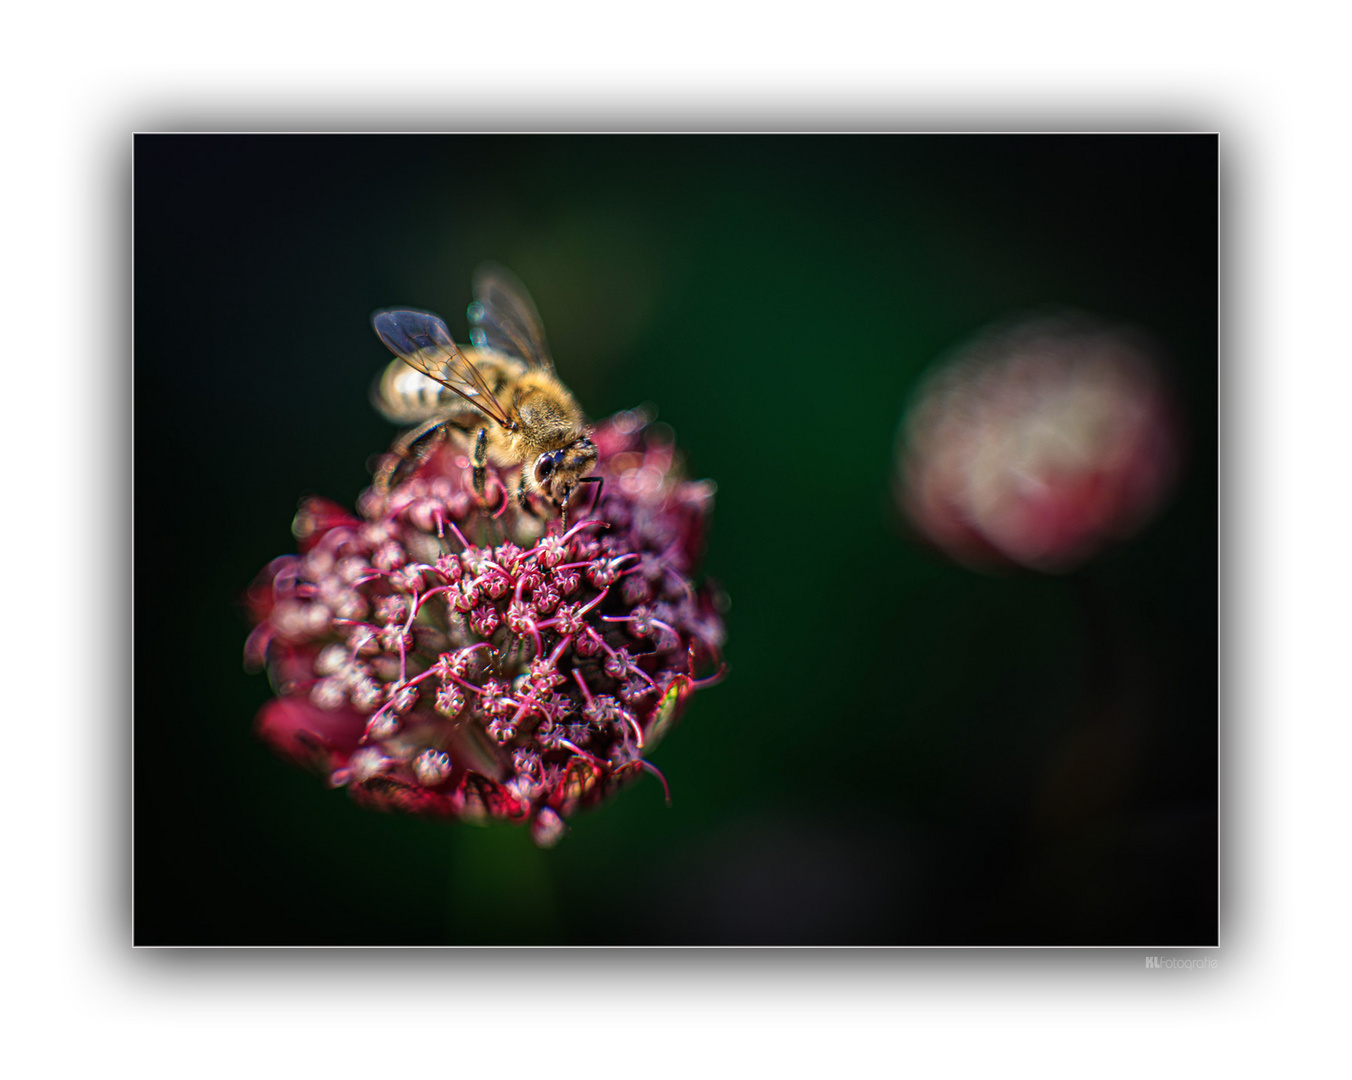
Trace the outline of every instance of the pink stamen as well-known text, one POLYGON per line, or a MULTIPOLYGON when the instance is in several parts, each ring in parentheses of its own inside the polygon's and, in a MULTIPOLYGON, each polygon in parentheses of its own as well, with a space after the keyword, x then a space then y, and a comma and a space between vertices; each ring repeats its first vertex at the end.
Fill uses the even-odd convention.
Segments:
POLYGON ((715 685, 723 681, 727 674, 729 669, 727 664, 724 661, 713 674, 700 679, 691 678, 690 682, 691 688, 700 689, 715 685))
POLYGON ((426 591, 417 598, 414 607, 415 615, 424 602, 437 594, 446 593, 452 591, 457 587, 454 583, 450 585, 438 586, 426 591))
POLYGON ((572 673, 575 680, 581 689, 587 706, 591 706, 593 702, 593 697, 579 670, 574 668, 572 673))
MULTIPOLYGON (((570 645, 573 639, 573 635, 569 635, 562 638, 549 657, 548 663, 552 667, 556 667, 563 654, 570 645)), ((539 644, 537 637, 537 649, 539 644)))
POLYGON ((585 758, 603 769, 607 768, 607 763, 579 747, 566 738, 559 738, 558 742, 571 750, 576 754, 585 758))
POLYGON ((407 656, 406 639, 411 633, 411 628, 419 606, 419 596, 415 593, 406 622, 399 639, 400 653, 400 683, 405 682, 407 669, 407 656))
POLYGON ((532 690, 530 694, 520 702, 519 706, 511 721, 512 726, 516 727, 521 719, 537 704, 536 691, 532 690))
POLYGON ((462 545, 462 550, 468 550, 471 546, 454 522, 449 522, 448 527, 453 534, 462 545))
POLYGON ((437 674, 437 670, 434 666, 415 676, 410 680, 403 683, 396 689, 395 693, 408 687, 417 685, 427 678, 437 674))
POLYGON ((639 763, 644 770, 657 777, 662 784, 664 789, 665 799, 668 806, 672 805, 670 789, 666 779, 660 770, 645 760, 640 759, 639 763))
POLYGON ((609 590, 609 585, 591 601, 577 612, 579 617, 583 616, 604 600, 609 590))
POLYGON ((601 519, 589 519, 576 524, 561 536, 561 543, 566 543, 575 534, 582 529, 594 525, 598 525, 609 528, 611 524, 601 519))

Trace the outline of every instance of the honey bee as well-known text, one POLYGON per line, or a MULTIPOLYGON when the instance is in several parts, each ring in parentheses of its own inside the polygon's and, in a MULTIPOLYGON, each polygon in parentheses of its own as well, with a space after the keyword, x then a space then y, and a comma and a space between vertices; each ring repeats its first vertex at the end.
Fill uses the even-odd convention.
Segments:
POLYGON ((398 358, 388 365, 372 390, 376 409, 394 423, 414 425, 395 442, 392 455, 376 474, 377 487, 385 491, 413 472, 453 430, 471 439, 474 489, 485 498, 486 463, 501 467, 522 466, 516 496, 524 512, 532 513, 529 495, 550 499, 562 513, 578 484, 600 482, 587 475, 599 457, 586 418, 567 387, 557 377, 538 313, 524 286, 505 268, 487 264, 475 271, 469 315, 473 347, 462 351, 453 341, 444 321, 429 312, 401 309, 380 310, 371 319, 377 335, 398 358))

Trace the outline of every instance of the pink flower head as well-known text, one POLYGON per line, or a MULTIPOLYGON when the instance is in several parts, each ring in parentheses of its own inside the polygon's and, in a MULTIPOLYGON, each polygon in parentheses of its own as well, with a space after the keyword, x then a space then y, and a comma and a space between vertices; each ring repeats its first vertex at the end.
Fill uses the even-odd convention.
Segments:
POLYGON ((246 645, 246 663, 267 669, 277 694, 258 714, 257 733, 281 755, 320 772, 365 805, 446 818, 529 822, 535 842, 547 847, 560 839, 570 814, 603 801, 645 770, 662 775, 644 759, 680 715, 690 693, 721 676, 724 632, 717 589, 691 581, 703 551, 714 485, 683 479, 673 443, 640 412, 630 410, 599 424, 593 434, 602 485, 583 485, 572 499, 567 525, 548 509, 522 512, 507 471, 489 467, 486 500, 475 495, 466 447, 451 439, 391 492, 363 491, 357 515, 319 498, 304 501, 293 525, 301 553, 272 561, 248 592, 255 628, 246 645))
POLYGON ((898 446, 897 499, 922 536, 957 561, 976 566, 1011 564, 1048 572, 1069 571, 1108 544, 1135 533, 1158 509, 1176 477, 1181 454, 1181 427, 1171 393, 1151 352, 1126 332, 1068 318, 1041 318, 989 333, 935 371, 922 385, 903 423, 898 446))

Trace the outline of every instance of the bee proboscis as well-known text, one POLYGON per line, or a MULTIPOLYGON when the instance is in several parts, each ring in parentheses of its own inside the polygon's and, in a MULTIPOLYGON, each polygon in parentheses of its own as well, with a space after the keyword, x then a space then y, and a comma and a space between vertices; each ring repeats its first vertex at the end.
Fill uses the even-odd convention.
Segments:
POLYGON ((470 315, 472 347, 462 351, 454 342, 444 321, 427 311, 386 308, 372 317, 376 333, 397 358, 387 366, 372 393, 379 412, 395 423, 415 425, 396 441, 392 454, 376 475, 377 486, 385 491, 414 470, 453 429, 471 438, 475 490, 485 498, 486 463, 501 467, 522 466, 516 495, 523 510, 530 513, 529 495, 549 498, 562 512, 578 484, 600 482, 588 475, 598 456, 585 415, 556 373, 537 311, 523 285, 506 269, 489 264, 475 271, 470 315))

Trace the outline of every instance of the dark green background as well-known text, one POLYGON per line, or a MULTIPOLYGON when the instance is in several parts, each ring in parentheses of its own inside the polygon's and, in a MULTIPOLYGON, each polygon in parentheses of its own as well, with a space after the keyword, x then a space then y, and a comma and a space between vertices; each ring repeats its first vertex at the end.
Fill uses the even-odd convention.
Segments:
POLYGON ((1214 137, 524 137, 138 136, 135 147, 135 936, 138 944, 685 943, 1209 944, 1217 939, 1217 145, 1214 137), (729 680, 700 694, 654 758, 673 786, 673 808, 650 779, 579 818, 556 850, 536 851, 524 830, 452 826, 367 812, 271 755, 250 730, 268 683, 243 672, 241 592, 268 559, 294 549, 288 526, 301 494, 322 493, 350 506, 393 432, 367 405, 368 382, 389 357, 367 321, 383 305, 437 309, 463 341, 470 271, 487 257, 509 264, 535 293, 563 376, 594 418, 648 400, 675 429, 694 473, 719 483, 707 568, 729 591, 729 680), (948 565, 908 543, 888 496, 894 429, 923 366, 992 321, 1052 302, 1144 326, 1173 358, 1190 428, 1189 465, 1173 503, 1135 542, 1069 577, 982 576, 948 565))

